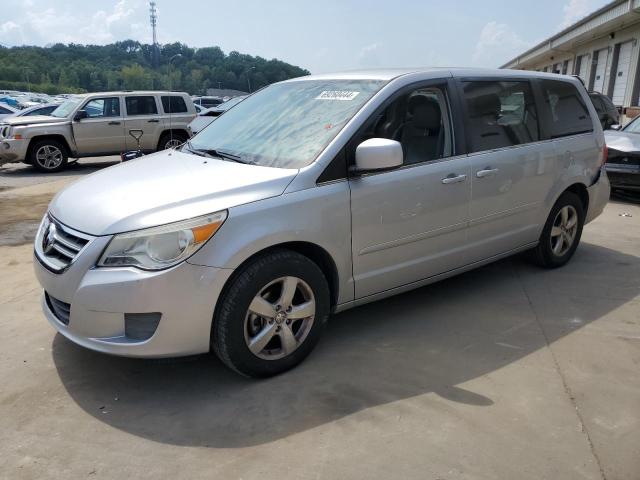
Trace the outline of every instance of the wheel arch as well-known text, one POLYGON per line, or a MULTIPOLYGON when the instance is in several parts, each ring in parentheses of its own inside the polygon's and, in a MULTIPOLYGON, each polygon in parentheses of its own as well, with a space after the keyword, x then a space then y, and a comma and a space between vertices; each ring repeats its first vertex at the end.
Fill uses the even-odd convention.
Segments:
POLYGON ((158 137, 157 148, 158 150, 160 147, 161 142, 162 144, 162 139, 166 136, 171 134, 175 135, 178 134, 183 135, 188 139, 190 136, 186 129, 182 128, 167 128, 162 131, 158 137))
POLYGON ((66 149, 66 152, 69 157, 73 153, 71 148, 65 136, 61 134, 43 134, 31 138, 28 145, 26 157, 29 159, 32 153, 33 145, 37 142, 44 140, 55 140, 61 142, 66 149))
MULTIPOLYGON (((255 252, 245 259, 235 270, 234 274, 229 277, 223 287, 222 292, 219 298, 223 297, 224 293, 235 277, 235 273, 241 271, 243 267, 256 258, 278 250, 289 250, 300 254, 308 258, 318 266, 326 278, 329 287, 331 311, 335 310, 338 301, 339 287, 339 278, 338 269, 334 260, 327 250, 317 244, 307 241, 289 241, 271 245, 255 252)), ((216 305, 216 312, 219 306, 216 305)))
POLYGON ((568 191, 573 193, 577 195, 581 201, 584 210, 585 216, 587 212, 589 205, 589 194, 586 186, 582 183, 577 182, 569 186, 562 192, 559 194, 558 198, 563 194, 568 191))

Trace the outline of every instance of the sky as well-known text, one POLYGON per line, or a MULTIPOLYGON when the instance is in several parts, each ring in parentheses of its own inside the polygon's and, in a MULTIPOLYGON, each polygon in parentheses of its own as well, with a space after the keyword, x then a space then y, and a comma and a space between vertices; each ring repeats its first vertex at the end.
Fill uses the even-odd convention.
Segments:
MULTIPOLYGON (((158 13, 158 41, 163 44, 178 41, 193 47, 219 46, 227 53, 233 50, 270 59, 275 58, 303 67, 315 73, 382 67, 450 66, 498 67, 522 52, 609 2, 602 0, 360 0, 245 0, 241 1, 195 0, 188 1, 156 0, 158 13)), ((103 44, 129 38, 151 44, 148 0, 0 0, 0 43, 6 46, 63 43, 103 44)))

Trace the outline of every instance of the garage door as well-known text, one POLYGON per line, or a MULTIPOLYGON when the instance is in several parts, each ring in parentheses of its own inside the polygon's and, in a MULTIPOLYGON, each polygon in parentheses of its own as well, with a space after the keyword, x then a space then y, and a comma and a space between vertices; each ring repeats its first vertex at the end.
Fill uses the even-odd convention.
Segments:
POLYGON ((607 69, 609 57, 609 49, 605 48, 597 52, 597 62, 595 74, 594 82, 592 90, 602 93, 604 89, 605 84, 605 80, 607 69))
POLYGON ((583 81, 585 85, 588 85, 589 77, 590 66, 591 62, 589 60, 589 55, 582 55, 580 58, 580 67, 579 72, 576 72, 583 81))
POLYGON ((617 69, 616 75, 614 81, 614 86, 612 98, 614 104, 621 107, 624 103, 627 88, 633 45, 631 41, 620 44, 620 46, 617 69))

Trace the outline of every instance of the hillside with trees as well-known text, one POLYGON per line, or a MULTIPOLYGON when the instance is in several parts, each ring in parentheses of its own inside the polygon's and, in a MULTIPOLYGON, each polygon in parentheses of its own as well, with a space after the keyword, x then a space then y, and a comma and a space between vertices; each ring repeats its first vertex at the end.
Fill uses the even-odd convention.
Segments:
POLYGON ((307 70, 276 59, 269 60, 233 51, 226 55, 219 47, 192 48, 180 43, 165 44, 160 47, 155 55, 153 46, 129 40, 103 46, 93 45, 61 44, 45 47, 26 46, 6 48, 0 46, 0 89, 28 90, 49 93, 72 93, 128 89, 169 89, 186 91, 192 94, 204 94, 208 88, 221 88, 248 91, 249 81, 253 91, 274 82, 310 74, 307 70), (169 79, 169 59, 178 54, 182 55, 171 61, 171 79, 169 79))

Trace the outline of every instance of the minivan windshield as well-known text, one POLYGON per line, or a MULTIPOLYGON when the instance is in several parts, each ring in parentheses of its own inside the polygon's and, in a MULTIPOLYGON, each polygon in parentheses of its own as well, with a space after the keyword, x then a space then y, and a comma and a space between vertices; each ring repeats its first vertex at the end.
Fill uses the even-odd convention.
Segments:
POLYGON ((67 118, 82 100, 79 98, 70 98, 57 107, 54 111, 50 113, 50 116, 61 118, 67 118))
POLYGON ((194 150, 206 152, 225 152, 236 157, 240 162, 272 167, 297 169, 311 164, 325 147, 354 115, 386 82, 376 80, 300 80, 272 85, 250 96, 211 123, 191 140, 188 147, 194 150))

